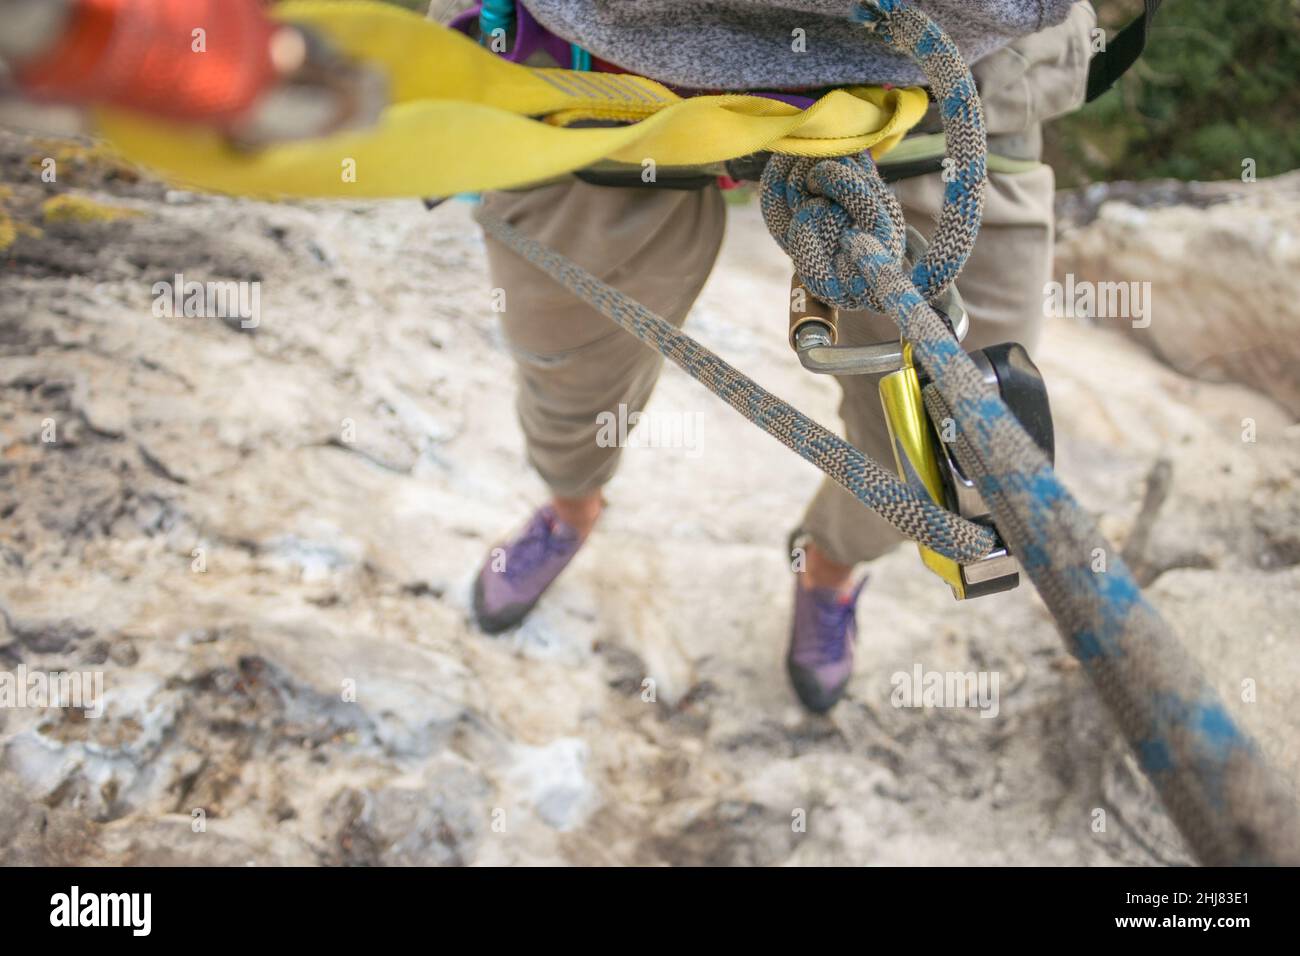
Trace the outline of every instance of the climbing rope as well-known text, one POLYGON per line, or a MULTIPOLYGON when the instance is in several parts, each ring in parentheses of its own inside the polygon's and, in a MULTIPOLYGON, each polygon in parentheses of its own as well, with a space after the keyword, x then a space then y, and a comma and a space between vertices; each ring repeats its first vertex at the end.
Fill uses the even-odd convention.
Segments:
POLYGON ((765 389, 666 320, 562 256, 480 208, 475 215, 485 231, 548 274, 568 290, 659 352, 750 420, 817 467, 892 524, 901 533, 953 559, 968 563, 990 552, 995 542, 990 530, 935 505, 856 448, 765 389))
MULTIPOLYGON (((855 16, 881 40, 913 56, 925 72, 941 109, 951 159, 942 213, 927 254, 909 271, 903 262, 904 224, 901 209, 867 155, 824 160, 775 156, 763 176, 763 214, 773 236, 791 256, 807 289, 820 299, 845 309, 870 309, 893 317, 929 380, 924 393, 931 418, 956 422, 955 453, 966 474, 973 476, 1003 538, 1037 588, 1074 656, 1080 660, 1194 852, 1205 864, 1300 864, 1300 819, 1294 794, 1232 718, 1182 645, 1143 596, 1126 566, 1054 473, 1048 461, 957 342, 946 323, 928 303, 958 276, 980 226, 986 150, 983 119, 975 84, 956 47, 928 17, 898 0, 862 0, 854 6, 855 16), (1106 555, 1106 571, 1091 570, 1098 553, 1106 555)), ((751 420, 819 467, 911 538, 961 561, 985 552, 990 543, 957 517, 935 509, 874 462, 767 392, 669 323, 504 222, 480 211, 478 218, 487 231, 647 344, 652 345, 751 420)))

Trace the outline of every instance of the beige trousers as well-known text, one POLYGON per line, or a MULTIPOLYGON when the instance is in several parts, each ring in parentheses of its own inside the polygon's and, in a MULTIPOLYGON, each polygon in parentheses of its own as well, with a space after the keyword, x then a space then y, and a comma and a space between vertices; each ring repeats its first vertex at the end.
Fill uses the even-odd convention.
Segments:
MULTIPOLYGON (((621 449, 597 443, 600 412, 640 411, 650 397, 663 359, 496 241, 486 241, 492 284, 505 291, 504 333, 518 367, 517 407, 530 462, 556 495, 576 497, 600 488, 616 471, 621 449)), ((493 213, 576 262, 680 327, 711 270, 724 234, 725 208, 718 188, 691 190, 597 187, 575 180, 530 190, 488 194, 483 201, 493 213)), ((972 321, 964 346, 970 350, 1010 340, 1034 348, 1042 319, 1043 288, 1051 273, 1054 175, 1048 166, 1036 165, 1022 173, 989 172, 982 229, 957 284, 972 321)), ((1081 2, 1064 24, 1023 39, 974 65, 990 131, 1037 145, 1041 123, 1082 104, 1093 11, 1081 2)), ((804 515, 800 528, 835 560, 846 565, 875 558, 899 543, 899 533, 836 484, 825 479, 804 515)), ((878 376, 838 377, 843 394, 840 413, 849 442, 889 467, 893 457, 877 389, 878 376)), ((944 184, 938 174, 906 179, 894 186, 908 222, 929 237, 941 206, 944 184)), ((897 336, 897 326, 885 316, 850 313, 840 325, 842 341, 857 344, 897 336)))

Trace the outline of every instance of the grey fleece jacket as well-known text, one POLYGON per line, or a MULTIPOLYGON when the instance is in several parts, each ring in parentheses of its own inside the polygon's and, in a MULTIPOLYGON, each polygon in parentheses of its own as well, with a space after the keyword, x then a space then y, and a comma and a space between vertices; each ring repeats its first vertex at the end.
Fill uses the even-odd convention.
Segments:
MULTIPOLYGON (((917 84, 924 78, 910 61, 883 48, 863 27, 849 19, 851 0, 521 0, 536 19, 554 33, 627 70, 674 85, 698 89, 795 89, 861 83, 917 84), (802 30, 804 51, 796 50, 797 30, 802 30)), ((915 0, 950 36, 971 64, 1020 36, 1060 23, 1075 0, 915 0)))

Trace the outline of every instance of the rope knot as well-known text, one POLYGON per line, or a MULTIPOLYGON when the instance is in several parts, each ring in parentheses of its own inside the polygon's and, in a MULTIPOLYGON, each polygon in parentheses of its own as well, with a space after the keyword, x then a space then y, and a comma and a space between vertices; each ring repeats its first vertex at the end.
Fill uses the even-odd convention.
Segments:
POLYGON ((904 0, 855 0, 851 14, 879 41, 915 60, 926 76, 944 125, 945 143, 943 205, 925 256, 910 269, 910 284, 901 280, 906 228, 899 203, 882 180, 870 155, 819 160, 777 154, 769 161, 763 177, 762 204, 765 221, 777 242, 790 255, 804 284, 815 297, 841 308, 891 314, 899 296, 935 301, 955 279, 975 242, 982 214, 986 159, 984 120, 975 83, 957 47, 927 15, 904 0))
POLYGON ((773 155, 763 174, 761 198, 762 212, 769 231, 792 260, 808 291, 823 301, 846 310, 889 311, 877 293, 879 269, 888 263, 902 268, 906 234, 902 210, 895 196, 881 179, 869 154, 828 159, 773 155))

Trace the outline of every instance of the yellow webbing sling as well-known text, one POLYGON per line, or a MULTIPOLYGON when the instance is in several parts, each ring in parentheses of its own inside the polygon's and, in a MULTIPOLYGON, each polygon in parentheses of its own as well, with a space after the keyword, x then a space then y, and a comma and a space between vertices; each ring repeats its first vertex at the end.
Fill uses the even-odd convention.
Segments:
POLYGON ((663 167, 706 165, 764 150, 806 156, 848 155, 869 148, 883 154, 923 117, 928 101, 923 90, 857 87, 831 91, 805 110, 774 100, 741 93, 683 98, 657 82, 638 76, 525 67, 503 60, 461 34, 397 7, 357 0, 298 0, 276 6, 275 16, 315 28, 345 54, 387 74, 391 101, 375 126, 315 140, 278 145, 254 152, 237 150, 215 132, 105 111, 98 116, 99 129, 124 156, 171 178, 206 190, 271 197, 434 197, 541 182, 606 159, 641 166, 648 159, 663 167), (627 121, 628 125, 599 128, 565 128, 570 123, 587 119, 627 121))

